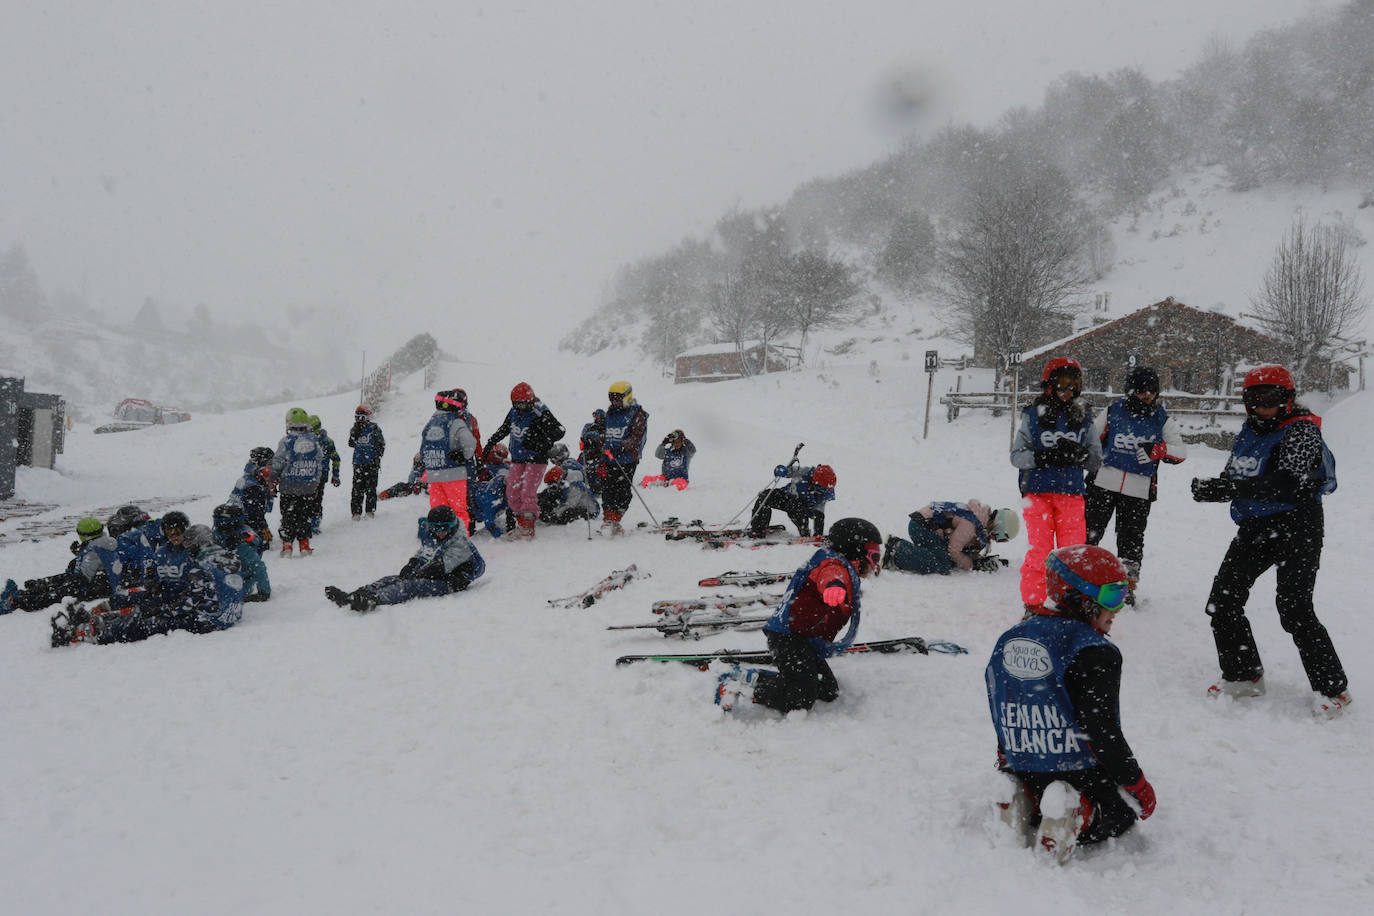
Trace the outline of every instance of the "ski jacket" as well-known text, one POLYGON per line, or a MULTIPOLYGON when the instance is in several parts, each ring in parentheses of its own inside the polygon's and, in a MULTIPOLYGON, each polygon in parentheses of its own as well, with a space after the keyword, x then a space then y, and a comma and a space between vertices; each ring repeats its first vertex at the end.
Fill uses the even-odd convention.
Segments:
POLYGON ((475 453, 476 441, 465 418, 457 413, 446 411, 436 411, 428 421, 421 434, 420 454, 428 484, 466 480, 468 476, 468 461, 475 453))
POLYGON ((356 467, 379 467, 385 450, 385 440, 381 427, 364 417, 363 422, 358 422, 351 428, 347 444, 352 448, 352 464, 356 467))
POLYGON ((974 498, 965 503, 955 502, 934 502, 913 512, 910 517, 921 522, 945 541, 951 560, 963 570, 972 570, 973 561, 989 547, 991 540, 986 528, 991 512, 990 508, 974 498))
POLYGON ((1321 433, 1321 419, 1315 415, 1304 413, 1285 418, 1272 432, 1260 433, 1247 421, 1234 443, 1222 476, 1237 482, 1237 497, 1231 502, 1231 516, 1236 523, 1290 511, 1304 503, 1320 503, 1322 495, 1333 492, 1337 486, 1335 460, 1321 433))
POLYGON ((592 518, 599 516, 600 512, 599 504, 587 481, 587 477, 580 463, 571 457, 561 462, 562 476, 558 483, 551 485, 562 488, 557 509, 580 510, 589 513, 592 518))
POLYGON ((1163 462, 1177 464, 1186 459, 1186 445, 1174 422, 1161 404, 1155 403, 1146 411, 1132 410, 1130 406, 1132 399, 1122 397, 1096 416, 1093 427, 1093 436, 1102 446, 1103 464, 1092 479, 1093 486, 1137 498, 1154 500, 1159 460, 1149 458, 1153 445, 1163 442, 1168 450, 1163 462))
POLYGON ((280 440, 272 460, 269 485, 274 483, 282 494, 295 496, 312 495, 317 491, 319 483, 326 475, 326 457, 320 442, 314 434, 303 430, 291 430, 280 440))
POLYGON ((238 557, 217 546, 202 548, 199 558, 190 559, 185 569, 183 589, 175 595, 162 594, 165 613, 181 628, 200 633, 229 628, 241 620, 243 611, 244 585, 238 557))
POLYGON ((549 448, 563 437, 566 430, 542 401, 536 399, 529 410, 510 409, 501 425, 488 441, 487 448, 509 436, 510 440, 510 458, 513 463, 546 463, 549 448))
POLYGON ((238 560, 246 594, 256 592, 270 597, 271 587, 267 568, 261 557, 266 548, 262 540, 252 529, 245 525, 237 531, 228 531, 217 528, 213 530, 214 541, 223 549, 234 554, 238 560))
POLYGON ((107 533, 88 541, 80 547, 68 568, 93 583, 99 583, 99 577, 104 576, 112 593, 120 588, 123 565, 119 557, 117 541, 107 533))
POLYGON ((251 462, 247 462, 242 475, 236 482, 227 502, 240 506, 244 510, 245 522, 256 531, 266 530, 269 526, 265 515, 270 508, 270 494, 267 487, 258 475, 258 467, 251 462))
POLYGON ((1022 495, 1033 493, 1062 493, 1081 496, 1085 491, 1084 471, 1095 472, 1102 464, 1101 441, 1091 435, 1094 416, 1091 406, 1076 400, 1066 409, 1058 407, 1051 401, 1039 397, 1035 402, 1025 407, 1010 455, 1012 465, 1019 469, 1019 484, 1022 495), (1060 439, 1069 439, 1087 448, 1087 455, 1080 464, 1066 467, 1036 467, 1036 453, 1052 451, 1060 439))
POLYGON ((1122 729, 1119 711, 1119 693, 1122 659, 1119 649, 1089 625, 1045 610, 1005 632, 997 643, 984 673, 992 721, 1008 770, 1037 773, 1062 772, 1099 766, 1116 785, 1129 786, 1143 775, 1122 729))
POLYGON ((154 567, 157 588, 160 594, 170 597, 179 595, 185 591, 191 574, 189 569, 196 563, 185 548, 166 543, 157 548, 154 559, 154 567))
POLYGON ((623 466, 636 465, 640 460, 647 432, 648 412, 637 403, 607 409, 605 427, 605 450, 615 464, 623 466))
POLYGON ((655 452, 655 456, 662 460, 661 473, 666 480, 681 479, 688 480, 690 463, 696 452, 696 448, 690 439, 684 438, 680 447, 676 449, 670 448, 667 443, 660 443, 655 452))
POLYGON ((156 523, 149 522, 127 530, 116 539, 118 556, 121 566, 121 580, 126 586, 142 579, 152 570, 156 547, 147 529, 156 523))
POLYGON ((811 474, 815 470, 814 466, 803 467, 793 466, 787 469, 788 483, 780 488, 796 496, 813 512, 824 512, 824 503, 835 500, 835 488, 819 487, 811 481, 811 474))
POLYGON ((464 590, 470 582, 482 576, 486 568, 483 558, 459 526, 442 540, 433 536, 425 526, 420 532, 421 546, 398 574, 400 578, 428 579, 446 582, 453 591, 464 590))
POLYGON ((792 577, 778 607, 764 626, 765 632, 806 636, 820 658, 840 654, 853 643, 860 618, 861 585, 859 573, 843 556, 828 547, 819 549, 792 577), (832 607, 824 602, 822 592, 831 585, 846 588, 846 598, 840 605, 832 607), (847 622, 848 627, 843 637, 837 640, 837 635, 847 622))

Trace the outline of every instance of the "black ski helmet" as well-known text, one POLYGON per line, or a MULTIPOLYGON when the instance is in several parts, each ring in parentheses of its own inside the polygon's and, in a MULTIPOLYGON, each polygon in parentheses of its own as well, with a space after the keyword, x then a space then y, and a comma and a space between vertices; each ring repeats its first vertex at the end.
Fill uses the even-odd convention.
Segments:
POLYGON ((216 529, 232 529, 236 528, 244 523, 244 511, 242 507, 233 503, 225 503, 216 507, 213 511, 213 524, 216 529))
POLYGON ((147 518, 141 509, 134 505, 125 505, 117 509, 107 522, 106 529, 111 536, 118 537, 136 526, 147 518))
POLYGON ((882 537, 875 525, 863 518, 849 517, 838 520, 831 526, 827 537, 831 547, 857 567, 869 557, 869 545, 881 549, 882 537))
POLYGON ((190 524, 189 519, 185 513, 178 511, 170 511, 160 521, 160 528, 164 535, 175 532, 185 533, 190 524))
POLYGON ((193 557, 198 557, 203 550, 213 545, 213 536, 209 527, 201 524, 196 524, 186 528, 182 547, 193 557))
POLYGON ((260 468, 270 464, 274 455, 274 451, 271 447, 262 446, 251 449, 249 459, 255 465, 260 468))
POLYGON ((1158 395, 1160 391, 1160 379, 1158 373, 1154 368, 1146 366, 1140 366, 1133 369, 1126 375, 1125 390, 1127 394, 1139 392, 1148 392, 1158 395))
POLYGON ((431 533, 450 532, 458 523, 458 518, 451 506, 440 504, 431 508, 426 517, 426 524, 431 533))

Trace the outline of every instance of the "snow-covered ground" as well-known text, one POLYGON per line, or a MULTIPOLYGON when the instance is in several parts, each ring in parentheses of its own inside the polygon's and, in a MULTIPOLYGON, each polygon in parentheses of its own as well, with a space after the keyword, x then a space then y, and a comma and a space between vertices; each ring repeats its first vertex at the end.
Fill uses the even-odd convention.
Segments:
MULTIPOLYGON (((711 701, 714 677, 685 666, 613 666, 620 653, 762 645, 761 633, 721 634, 691 645, 605 625, 647 621, 652 599, 697 594, 696 579, 729 568, 793 569, 809 555, 806 547, 711 551, 638 532, 619 540, 589 539, 586 525, 541 530, 532 544, 476 539, 489 571, 468 593, 355 615, 322 597, 325 583, 353 587, 398 569, 411 552, 423 497, 384 502, 375 521, 350 522, 346 486, 328 491, 325 526, 312 559, 269 559, 274 595, 231 630, 201 637, 180 633, 129 646, 48 648, 48 613, 0 617, 6 776, 0 783, 0 881, 9 913, 598 913, 1355 912, 1374 904, 1366 770, 1374 751, 1374 694, 1364 676, 1374 645, 1364 577, 1374 398, 1363 392, 1321 410, 1342 483, 1327 504, 1328 535, 1317 605, 1351 674, 1356 705, 1339 721, 1315 721, 1297 654, 1276 620, 1271 573, 1258 585, 1250 610, 1267 668, 1268 697, 1244 704, 1206 700, 1217 666, 1202 603, 1233 528, 1224 506, 1193 504, 1187 478, 1218 473, 1225 454, 1197 446, 1184 466, 1165 469, 1147 540, 1141 609, 1123 612, 1111 635, 1124 651, 1123 716, 1128 737, 1160 797, 1157 814, 1128 837, 1059 868, 1013 845, 989 810, 1001 788, 981 673, 996 636, 1021 616, 1015 571, 926 578, 889 573, 866 583, 861 639, 915 634, 959 642, 970 654, 838 659, 841 699, 807 714, 743 721, 723 716, 711 701), (586 610, 554 610, 545 600, 577 592, 630 561, 652 574, 586 610)), ((651 442, 681 426, 699 447, 690 490, 642 492, 654 514, 724 522, 746 505, 800 440, 804 463, 830 462, 840 474, 831 520, 854 513, 903 535, 908 511, 930 500, 978 498, 995 505, 1019 505, 1005 419, 967 412, 952 424, 937 415, 923 441, 924 343, 886 341, 799 372, 725 384, 675 386, 635 368, 549 355, 526 378, 574 435, 623 371, 650 412, 651 442)), ((204 494, 184 508, 199 522, 226 496, 250 448, 279 438, 285 404, 115 436, 73 431, 57 472, 22 471, 19 496, 61 504, 55 515, 163 494, 204 494)), ((379 417, 389 439, 382 485, 403 478, 432 401, 412 378, 379 417)), ((498 426, 517 372, 452 368, 440 384, 465 386, 486 434, 498 426)), ((22 579, 57 571, 67 559, 66 538, 0 547, 0 575, 22 579)), ((355 401, 340 397, 303 403, 342 437, 355 401)), ((648 520, 637 500, 628 521, 648 520)))

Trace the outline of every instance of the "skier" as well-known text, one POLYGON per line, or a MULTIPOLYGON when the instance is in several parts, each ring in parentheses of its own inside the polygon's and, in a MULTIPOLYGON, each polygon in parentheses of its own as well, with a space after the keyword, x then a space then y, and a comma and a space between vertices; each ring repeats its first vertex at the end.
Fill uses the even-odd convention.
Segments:
POLYGON ((160 536, 157 525, 150 523, 148 515, 135 505, 126 505, 119 508, 106 522, 106 532, 116 540, 118 558, 121 566, 120 581, 121 587, 126 589, 142 580, 150 572, 152 559, 160 536))
POLYGON ((948 574, 953 569, 995 572, 1007 562, 987 553, 993 543, 1004 543, 1015 537, 1020 528, 1019 516, 1010 508, 992 509, 974 498, 965 502, 933 502, 911 513, 908 522, 909 541, 894 537, 887 538, 883 568, 923 574, 948 574))
POLYGON ((603 533, 613 536, 623 534, 621 522, 633 496, 633 477, 641 456, 647 433, 648 412, 634 399, 632 387, 628 381, 615 381, 608 388, 609 407, 606 412, 605 448, 595 472, 602 482, 603 533))
POLYGON ((353 521, 360 520, 365 510, 369 518, 375 517, 379 471, 385 448, 385 439, 381 427, 373 421, 373 411, 368 406, 360 404, 355 410, 355 421, 350 431, 347 443, 352 449, 352 478, 350 498, 350 510, 353 521))
POLYGON ((0 596, 0 614, 7 614, 15 610, 38 611, 59 602, 65 595, 85 600, 108 596, 120 588, 122 566, 119 559, 117 541, 106 533, 104 525, 97 518, 85 517, 78 521, 76 527, 77 540, 69 545, 74 556, 63 572, 43 578, 26 580, 21 590, 13 579, 8 579, 0 596))
POLYGON ((1321 419, 1295 402, 1295 382, 1287 369, 1276 364, 1250 369, 1243 381, 1243 399, 1248 415, 1220 477, 1192 480, 1193 498, 1200 502, 1229 502, 1238 529, 1216 573, 1207 604, 1222 678, 1208 690, 1210 696, 1249 697, 1264 694, 1264 668, 1244 609, 1254 583, 1269 567, 1276 567, 1276 604, 1282 628, 1292 636, 1314 695, 1314 714, 1336 717, 1352 701, 1346 674, 1328 632, 1314 612, 1313 593, 1324 541, 1323 495, 1336 489, 1335 462, 1321 435, 1321 419))
POLYGON ((246 525, 242 507, 227 502, 213 509, 213 532, 215 543, 237 557, 244 586, 244 602, 259 602, 269 600, 271 592, 270 579, 266 565, 261 558, 266 549, 250 526, 246 525))
POLYGON ((318 482, 314 499, 311 520, 311 533, 317 536, 321 531, 323 503, 326 481, 336 487, 341 485, 340 473, 341 457, 334 442, 323 427, 319 416, 311 414, 309 418, 310 429, 319 441, 325 458, 328 462, 329 472, 327 476, 322 474, 318 482))
POLYGON ((184 543, 188 559, 185 567, 183 587, 174 592, 138 591, 117 593, 91 610, 72 604, 52 618, 52 647, 84 642, 103 644, 138 641, 176 629, 197 633, 206 633, 231 627, 241 619, 243 610, 243 585, 237 558, 214 544, 210 528, 195 524, 184 531, 184 543))
POLYGON ((246 523, 258 536, 263 552, 271 548, 272 533, 265 514, 273 509, 272 493, 268 485, 274 453, 271 447, 261 446, 252 449, 242 474, 236 483, 227 501, 243 507, 246 523))
POLYGON ((465 401, 459 397, 456 389, 438 391, 434 397, 435 411, 421 433, 420 453, 428 486, 430 506, 448 505, 467 527, 468 521, 468 461, 477 451, 477 442, 464 415, 465 401))
POLYGON ((768 488, 760 492, 753 506, 749 527, 749 535, 760 538, 766 534, 771 522, 772 513, 775 509, 785 512, 802 537, 823 535, 825 523, 825 503, 834 500, 837 475, 830 465, 821 464, 811 467, 802 467, 794 465, 777 465, 773 472, 778 481, 787 480, 785 485, 768 488))
POLYGON ((818 699, 827 703, 838 697, 839 687, 826 659, 841 653, 853 643, 860 620, 860 578, 879 574, 882 537, 873 524, 861 518, 843 518, 831 526, 827 545, 819 548, 793 576, 779 606, 763 628, 778 672, 734 666, 718 678, 716 701, 727 712, 749 702, 784 712, 812 708, 818 699), (836 639, 847 625, 844 635, 836 639))
POLYGON ((412 460, 411 468, 406 481, 398 482, 378 494, 378 499, 382 500, 419 494, 427 491, 428 487, 425 481, 425 467, 421 453, 417 452, 412 460))
POLYGON ((1046 555, 1046 596, 1038 610, 1002 634, 986 667, 987 696, 998 747, 998 766, 1014 783, 1010 801, 1001 803, 1002 819, 1020 833, 1022 840, 1065 861, 1076 846, 1098 843, 1126 832, 1139 819, 1148 818, 1155 810, 1156 796, 1125 739, 1118 712, 1122 655, 1108 637, 1115 614, 1125 603, 1129 587, 1126 568, 1111 552, 1094 545, 1060 547, 1046 555), (1140 805, 1138 814, 1117 790, 1124 791, 1140 805))
POLYGON ((510 467, 508 447, 503 443, 495 443, 487 450, 490 458, 479 472, 476 485, 469 488, 474 504, 486 530, 494 538, 499 538, 514 526, 508 506, 506 496, 507 479, 510 467))
POLYGON ((1011 465, 1019 469, 1019 484, 1023 499, 1023 519, 1029 543, 1020 571, 1020 590, 1026 615, 1035 613, 1045 598, 1044 560, 1052 548, 1082 544, 1086 537, 1084 501, 1084 470, 1095 472, 1102 464, 1101 441, 1091 435, 1094 418, 1091 406, 1081 399, 1082 383, 1081 368, 1075 359, 1059 357, 1048 360, 1042 372, 1042 393, 1024 410, 1010 454, 1011 465))
POLYGON ((1115 401, 1095 419, 1092 437, 1102 444, 1103 466, 1088 479, 1085 496, 1086 544, 1099 544, 1114 513, 1117 554, 1127 569, 1132 586, 1127 603, 1133 605, 1143 557, 1143 541, 1151 506, 1156 498, 1158 463, 1178 464, 1186 459, 1186 446, 1176 425, 1158 399, 1160 385, 1158 373, 1152 367, 1137 367, 1128 373, 1125 386, 1126 396, 1115 401))
POLYGON ((294 543, 299 543, 301 557, 313 553, 309 540, 314 497, 326 468, 325 455, 320 443, 310 430, 308 414, 301 407, 293 407, 286 412, 286 433, 280 441, 273 456, 268 479, 268 488, 280 493, 280 517, 281 557, 291 557, 294 543))
POLYGON ((604 458, 606 421, 606 412, 599 408, 593 411, 592 420, 583 426, 579 441, 579 458, 594 495, 600 497, 603 490, 604 478, 598 474, 597 467, 604 458))
POLYGON ((351 592, 330 585, 325 588, 326 597, 340 606, 348 606, 359 612, 369 611, 379 605, 399 604, 415 598, 441 596, 464 590, 485 572, 484 561, 461 527, 459 518, 450 506, 441 504, 430 508, 421 537, 421 546, 396 576, 385 576, 351 592))
POLYGON ((549 449, 565 434, 565 428, 537 397, 529 384, 520 381, 510 392, 511 407, 502 423, 488 441, 488 448, 509 436, 511 464, 507 477, 507 504, 516 517, 517 527, 511 537, 531 540, 535 535, 535 525, 539 515, 537 491, 543 477, 549 449))
POLYGON ((641 486, 646 488, 652 484, 675 487, 679 490, 685 490, 689 484, 689 471, 690 463, 696 452, 696 447, 681 429, 675 429, 661 441, 654 454, 662 461, 661 474, 652 476, 646 475, 641 480, 641 486))
POLYGON ((550 466, 544 476, 545 487, 538 495, 541 520, 548 524, 565 525, 580 519, 593 519, 599 515, 600 509, 595 496, 586 482, 586 476, 580 463, 571 457, 567 446, 557 442, 549 451, 550 466))

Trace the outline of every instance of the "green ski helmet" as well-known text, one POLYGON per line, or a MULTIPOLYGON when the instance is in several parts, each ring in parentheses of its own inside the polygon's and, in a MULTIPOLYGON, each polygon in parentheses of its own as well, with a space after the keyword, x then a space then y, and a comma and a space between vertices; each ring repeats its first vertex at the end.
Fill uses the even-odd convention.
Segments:
POLYGON ((83 543, 99 536, 103 533, 104 527, 102 523, 97 519, 93 517, 84 517, 78 521, 76 528, 76 532, 78 536, 83 543))
POLYGON ((313 414, 308 417, 309 430, 318 433, 322 427, 322 422, 318 416, 313 414))
POLYGON ((303 408, 297 407, 292 407, 286 412, 285 421, 286 429, 300 428, 308 428, 309 422, 309 415, 303 408))

